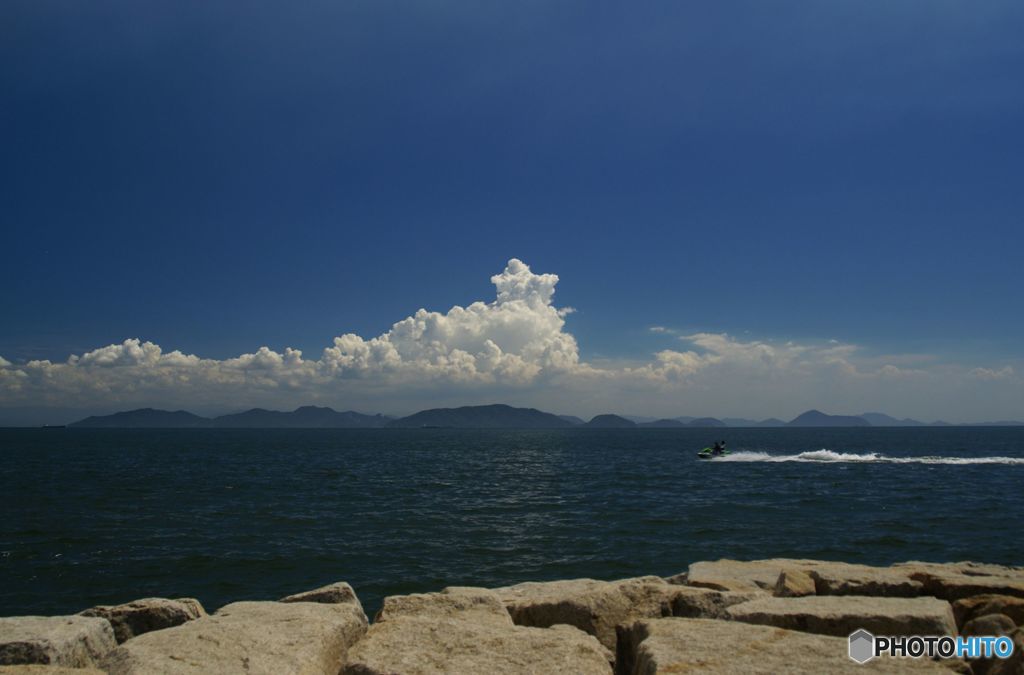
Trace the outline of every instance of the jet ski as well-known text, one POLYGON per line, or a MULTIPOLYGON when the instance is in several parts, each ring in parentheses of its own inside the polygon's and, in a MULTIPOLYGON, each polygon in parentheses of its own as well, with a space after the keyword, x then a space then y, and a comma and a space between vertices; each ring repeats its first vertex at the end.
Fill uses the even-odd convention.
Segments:
POLYGON ((716 450, 710 447, 706 447, 696 454, 698 458, 708 460, 716 457, 725 456, 731 453, 726 449, 716 450))

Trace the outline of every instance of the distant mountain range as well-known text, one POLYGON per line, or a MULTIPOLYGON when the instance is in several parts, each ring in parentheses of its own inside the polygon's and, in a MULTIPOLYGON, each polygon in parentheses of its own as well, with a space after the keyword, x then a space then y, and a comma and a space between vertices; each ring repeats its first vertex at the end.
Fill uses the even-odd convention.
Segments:
MULTIPOLYGON (((290 412, 256 409, 210 418, 199 416, 183 410, 169 411, 147 408, 99 416, 91 416, 67 426, 74 428, 293 428, 495 428, 548 429, 576 427, 601 429, 624 428, 819 427, 899 427, 952 426, 945 422, 924 423, 913 419, 898 419, 882 413, 864 413, 860 415, 830 415, 817 410, 809 410, 788 422, 774 418, 759 421, 742 418, 681 417, 660 419, 602 413, 588 421, 569 415, 557 415, 530 408, 519 408, 501 404, 429 409, 398 419, 349 411, 339 412, 327 407, 305 406, 290 412)), ((999 421, 975 424, 969 426, 1024 426, 1020 421, 999 421)))
POLYGON ((379 415, 367 415, 351 411, 339 412, 327 407, 304 406, 290 412, 254 409, 240 413, 225 415, 212 419, 212 426, 219 428, 379 428, 387 425, 392 419, 379 415))
POLYGON ((201 417, 185 411, 171 412, 149 408, 117 413, 104 416, 91 416, 67 426, 75 428, 378 428, 386 426, 392 419, 379 415, 367 415, 351 411, 339 412, 327 407, 304 406, 290 412, 253 409, 240 413, 210 418, 201 417))
POLYGON ((901 420, 882 413, 872 412, 874 413, 864 413, 859 416, 868 421, 872 426, 895 427, 928 426, 924 423, 913 419, 907 418, 901 420))
POLYGON ((88 428, 199 428, 212 426, 212 420, 181 410, 173 412, 148 408, 121 412, 103 416, 92 416, 68 425, 69 427, 88 428))

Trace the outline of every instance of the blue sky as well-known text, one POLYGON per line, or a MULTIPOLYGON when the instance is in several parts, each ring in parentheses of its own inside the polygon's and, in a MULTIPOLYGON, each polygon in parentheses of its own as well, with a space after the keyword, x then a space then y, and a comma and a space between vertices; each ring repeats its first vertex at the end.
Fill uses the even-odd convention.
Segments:
MULTIPOLYGON (((115 408, 137 403, 225 410, 243 399, 204 380, 163 390, 129 368, 116 377, 81 366, 73 375, 11 374, 34 359, 56 363, 134 338, 211 361, 292 347, 311 361, 343 333, 371 340, 420 308, 439 312, 496 298, 489 280, 513 258, 559 278, 553 307, 574 307, 554 333, 575 338, 578 363, 617 373, 606 394, 562 411, 791 416, 812 404, 855 412, 878 407, 929 418, 1024 417, 1021 233, 1024 216, 1024 5, 1018 2, 529 2, 363 2, 257 3, 31 2, 0 5, 0 111, 3 248, 0 347, 6 373, 3 407, 115 408), (709 355, 692 335, 724 335, 743 345, 819 347, 833 342, 851 347, 852 367, 866 375, 887 366, 928 373, 917 389, 847 381, 821 371, 815 385, 752 371, 680 373, 672 385, 623 384, 624 370, 642 368, 663 351, 709 355), (755 380, 761 383, 747 399, 729 393, 755 380), (922 396, 941 384, 949 396, 922 396)), ((481 398, 540 404, 565 402, 567 372, 544 361, 532 378, 489 376, 467 389, 456 376, 360 376, 253 393, 250 402, 285 407, 310 401, 399 413, 428 401, 471 402, 481 398)))

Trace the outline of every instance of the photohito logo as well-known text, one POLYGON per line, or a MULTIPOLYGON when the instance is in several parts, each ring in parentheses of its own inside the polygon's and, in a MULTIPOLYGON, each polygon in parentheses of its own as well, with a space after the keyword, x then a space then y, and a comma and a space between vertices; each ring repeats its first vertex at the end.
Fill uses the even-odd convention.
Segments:
POLYGON ((860 629, 849 635, 849 657, 858 663, 863 664, 875 657, 874 648, 874 636, 864 629, 860 629))
POLYGON ((1006 659, 1012 655, 1014 648, 1013 640, 1005 636, 875 636, 863 628, 849 635, 848 655, 853 661, 862 664, 882 655, 917 658, 924 656, 931 658, 994 658, 1006 659))

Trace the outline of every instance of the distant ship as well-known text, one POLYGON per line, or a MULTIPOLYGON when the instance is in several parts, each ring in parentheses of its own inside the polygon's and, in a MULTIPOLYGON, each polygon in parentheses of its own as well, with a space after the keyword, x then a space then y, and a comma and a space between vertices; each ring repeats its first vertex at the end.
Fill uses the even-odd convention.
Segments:
POLYGON ((42 426, 42 429, 67 429, 66 425, 52 425, 46 424, 42 426))

